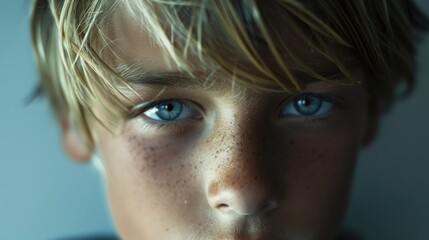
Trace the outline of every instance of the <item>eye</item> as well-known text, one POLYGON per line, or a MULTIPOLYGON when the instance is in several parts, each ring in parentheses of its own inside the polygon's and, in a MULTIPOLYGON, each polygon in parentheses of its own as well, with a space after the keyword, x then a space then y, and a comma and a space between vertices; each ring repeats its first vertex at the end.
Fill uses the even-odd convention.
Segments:
POLYGON ((166 100, 152 104, 142 113, 147 117, 155 121, 168 122, 181 120, 194 118, 198 116, 199 112, 195 109, 189 106, 190 105, 181 100, 166 100))
POLYGON ((300 95, 295 98, 285 106, 282 110, 282 116, 292 115, 311 116, 322 116, 327 114, 331 112, 335 107, 334 100, 331 96, 327 95, 309 93, 305 93, 300 95))

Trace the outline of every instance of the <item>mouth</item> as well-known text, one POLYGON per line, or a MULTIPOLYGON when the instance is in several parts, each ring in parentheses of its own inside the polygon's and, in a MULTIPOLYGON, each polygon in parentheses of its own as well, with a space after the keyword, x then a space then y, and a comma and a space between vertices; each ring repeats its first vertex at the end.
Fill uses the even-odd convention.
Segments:
POLYGON ((231 236, 215 237, 210 239, 223 240, 288 240, 288 238, 281 238, 271 235, 255 235, 251 236, 247 235, 233 235, 235 236, 231 236))
POLYGON ((265 236, 260 235, 258 236, 236 236, 232 238, 229 239, 234 240, 280 240, 280 239, 273 236, 263 235, 265 236))
POLYGON ((272 232, 265 231, 261 230, 256 231, 247 229, 248 230, 244 230, 238 231, 236 230, 232 232, 217 231, 213 231, 210 233, 204 233, 200 232, 198 235, 194 235, 194 236, 188 239, 189 240, 205 239, 214 240, 289 240, 289 238, 287 237, 281 237, 281 235, 277 235, 272 232))
POLYGON ((238 231, 226 233, 217 232, 217 233, 213 232, 210 237, 205 237, 199 239, 228 240, 289 240, 289 238, 288 237, 274 234, 272 231, 257 230, 251 229, 253 230, 247 229, 240 229, 242 230, 238 231))
POLYGON ((286 233, 284 228, 282 228, 262 217, 251 217, 247 216, 247 217, 235 220, 228 223, 224 222, 212 221, 214 222, 209 221, 205 224, 200 224, 198 231, 193 231, 194 235, 190 239, 195 240, 193 239, 228 240, 290 240, 290 236, 286 233))

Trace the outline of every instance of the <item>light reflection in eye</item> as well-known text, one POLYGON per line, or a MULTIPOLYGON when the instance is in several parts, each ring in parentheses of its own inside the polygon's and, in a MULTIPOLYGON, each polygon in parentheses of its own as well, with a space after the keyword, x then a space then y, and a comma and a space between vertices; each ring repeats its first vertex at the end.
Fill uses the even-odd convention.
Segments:
MULTIPOLYGON (((171 123, 182 122, 181 120, 201 119, 201 112, 186 100, 178 99, 168 99, 149 103, 144 103, 139 112, 144 117, 153 123, 157 122, 161 124, 167 124, 171 123)), ((307 93, 303 93, 294 98, 282 107, 280 114, 283 117, 291 116, 306 117, 322 117, 330 114, 337 107, 341 107, 341 101, 337 102, 339 99, 331 94, 307 93)))
POLYGON ((169 122, 175 121, 195 118, 199 114, 197 110, 191 107, 183 101, 179 100, 166 100, 156 103, 143 112, 144 115, 149 118, 156 121, 169 122))
POLYGON ((295 98, 284 107, 281 112, 282 116, 294 115, 299 116, 322 116, 327 114, 331 112, 335 108, 335 104, 334 100, 331 96, 327 95, 306 93, 300 95, 295 98))

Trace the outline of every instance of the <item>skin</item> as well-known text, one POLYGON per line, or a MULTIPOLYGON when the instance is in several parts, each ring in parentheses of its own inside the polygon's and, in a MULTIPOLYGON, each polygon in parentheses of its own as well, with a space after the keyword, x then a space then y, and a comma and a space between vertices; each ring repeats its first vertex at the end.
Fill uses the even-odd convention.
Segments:
MULTIPOLYGON (((144 103, 153 99, 179 99, 188 105, 193 116, 181 120, 161 123, 155 120, 144 110, 133 119, 124 119, 112 132, 93 120, 91 127, 96 149, 85 148, 73 128, 63 118, 63 138, 66 151, 73 157, 81 160, 89 158, 93 151, 98 151, 105 170, 105 178, 111 211, 120 236, 124 239, 286 239, 294 240, 332 239, 342 218, 347 201, 348 192, 358 151, 374 134, 373 117, 369 112, 367 97, 356 87, 341 87, 323 83, 309 84, 303 92, 334 95, 341 99, 341 104, 332 104, 323 115, 303 116, 292 114, 280 114, 286 109, 291 109, 295 96, 279 93, 260 93, 239 85, 232 89, 231 84, 219 83, 218 89, 206 90, 198 86, 183 88, 167 88, 159 95, 161 88, 157 86, 146 86, 136 89, 142 98, 135 98, 136 103, 144 103)), ((120 15, 116 15, 113 21, 110 37, 117 40, 115 53, 120 55, 125 62, 139 62, 144 70, 157 71, 172 70, 165 63, 160 46, 151 43, 150 37, 120 15)), ((110 64, 117 64, 115 58, 109 58, 110 64)))

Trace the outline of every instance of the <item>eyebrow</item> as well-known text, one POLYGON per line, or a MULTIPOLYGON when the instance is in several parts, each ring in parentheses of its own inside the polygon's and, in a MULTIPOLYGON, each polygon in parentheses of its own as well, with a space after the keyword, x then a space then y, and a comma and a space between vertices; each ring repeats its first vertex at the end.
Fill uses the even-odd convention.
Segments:
MULTIPOLYGON (((135 64, 130 65, 126 64, 116 68, 117 73, 129 84, 141 87, 146 86, 148 87, 153 86, 175 88, 182 89, 186 88, 210 90, 219 90, 222 86, 212 86, 217 84, 213 84, 214 82, 209 81, 210 79, 216 81, 221 79, 215 76, 216 71, 214 71, 210 74, 200 71, 193 72, 192 74, 183 71, 173 70, 146 70, 141 65, 135 64)), ((338 80, 346 77, 338 68, 335 64, 329 64, 329 65, 313 67, 313 70, 324 77, 329 78, 334 80, 338 80)), ((305 86, 315 83, 322 82, 321 80, 314 77, 302 70, 291 70, 296 79, 305 86)), ((342 83, 345 80, 341 80, 342 83)))
POLYGON ((124 80, 133 85, 144 86, 153 86, 180 87, 187 87, 195 84, 195 78, 192 77, 184 72, 180 71, 160 71, 146 70, 139 66, 135 65, 131 65, 129 66, 122 66, 116 69, 117 72, 124 80))

